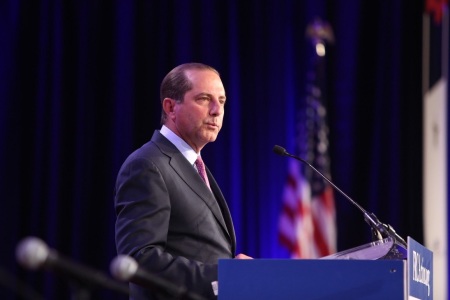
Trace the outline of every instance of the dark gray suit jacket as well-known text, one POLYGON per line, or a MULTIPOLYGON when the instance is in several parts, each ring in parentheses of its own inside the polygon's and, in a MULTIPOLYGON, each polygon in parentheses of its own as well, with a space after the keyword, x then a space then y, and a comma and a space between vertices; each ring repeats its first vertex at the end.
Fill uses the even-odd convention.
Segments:
MULTIPOLYGON (((217 183, 207 168, 207 172, 212 192, 207 187, 195 169, 171 142, 156 130, 151 140, 129 156, 121 167, 117 178, 115 194, 116 228, 116 244, 118 253, 133 256, 141 267, 176 284, 210 299, 214 299, 211 282, 217 280, 217 262, 219 258, 234 258, 236 244, 234 229, 228 207, 217 183)), ((154 294, 154 288, 131 284, 130 287, 132 295, 139 295, 139 299, 174 299, 154 294)))

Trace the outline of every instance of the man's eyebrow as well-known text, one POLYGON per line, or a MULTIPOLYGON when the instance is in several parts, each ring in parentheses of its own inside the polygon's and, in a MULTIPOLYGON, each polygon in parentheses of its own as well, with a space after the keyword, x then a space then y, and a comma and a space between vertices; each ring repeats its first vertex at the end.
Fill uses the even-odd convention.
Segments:
MULTIPOLYGON (((205 92, 201 92, 197 94, 196 97, 206 96, 211 97, 212 97, 214 96, 210 93, 205 92)), ((217 97, 220 99, 226 99, 226 96, 224 95, 217 97)))
POLYGON ((201 92, 197 94, 196 97, 203 96, 213 96, 209 93, 203 92, 201 92))

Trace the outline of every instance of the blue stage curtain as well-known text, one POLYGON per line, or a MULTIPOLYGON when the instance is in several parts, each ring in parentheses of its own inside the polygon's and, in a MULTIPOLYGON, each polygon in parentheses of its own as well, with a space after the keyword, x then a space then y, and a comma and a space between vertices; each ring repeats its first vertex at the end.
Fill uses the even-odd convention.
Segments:
MULTIPOLYGON (((65 279, 44 271, 30 272, 17 265, 14 255, 16 245, 25 236, 38 236, 54 248, 75 260, 108 273, 109 263, 115 255, 113 195, 114 182, 121 164, 129 153, 151 138, 153 130, 160 127, 159 85, 164 75, 177 64, 196 61, 212 65, 220 71, 227 91, 227 101, 224 126, 218 140, 203 149, 204 160, 220 184, 231 209, 237 234, 238 250, 256 258, 286 258, 290 256, 278 241, 278 220, 288 161, 271 152, 275 144, 294 150, 299 103, 306 94, 305 78, 308 66, 306 27, 316 16, 328 21, 334 30, 336 43, 328 48, 326 84, 332 178, 339 187, 383 222, 391 224, 402 237, 410 236, 422 243, 422 177, 421 20, 423 8, 421 1, 294 0, 272 1, 128 1, 52 0, 30 1, 4 0, 0 5, 0 186, 1 193, 0 236, 2 253, 0 267, 34 287, 48 299, 68 299, 68 288, 65 279)), ((369 229, 360 212, 341 196, 336 194, 339 251, 371 241, 369 229)), ((3 299, 14 299, 13 288, 0 288, 3 299)), ((122 297, 109 294, 108 300, 122 297)))

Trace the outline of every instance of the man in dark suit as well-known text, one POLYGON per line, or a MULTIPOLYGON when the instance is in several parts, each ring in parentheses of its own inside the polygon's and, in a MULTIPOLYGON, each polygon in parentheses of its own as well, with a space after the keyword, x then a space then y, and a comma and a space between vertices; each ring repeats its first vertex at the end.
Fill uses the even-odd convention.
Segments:
MULTIPOLYGON (((178 66, 168 73, 162 82, 160 93, 162 107, 161 130, 155 131, 150 141, 134 152, 128 157, 122 166, 117 177, 115 198, 116 222, 116 244, 118 253, 133 256, 142 268, 204 297, 208 299, 215 299, 211 283, 217 280, 217 263, 219 258, 251 258, 242 254, 235 256, 236 242, 232 220, 228 207, 219 187, 211 173, 206 167, 206 176, 202 180, 202 166, 197 164, 197 159, 201 159, 200 152, 207 143, 215 141, 222 126, 226 97, 224 88, 218 72, 209 66, 197 63, 190 63, 178 66)), ((130 283, 130 293, 140 299, 174 299, 170 294, 160 293, 149 287, 130 283)))

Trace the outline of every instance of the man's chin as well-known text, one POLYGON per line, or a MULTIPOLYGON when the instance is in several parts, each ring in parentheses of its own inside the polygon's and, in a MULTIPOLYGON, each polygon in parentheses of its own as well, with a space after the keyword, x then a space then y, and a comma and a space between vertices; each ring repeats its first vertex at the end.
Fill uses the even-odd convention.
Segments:
POLYGON ((205 140, 207 143, 212 142, 214 142, 217 138, 217 134, 209 134, 205 136, 205 140))

